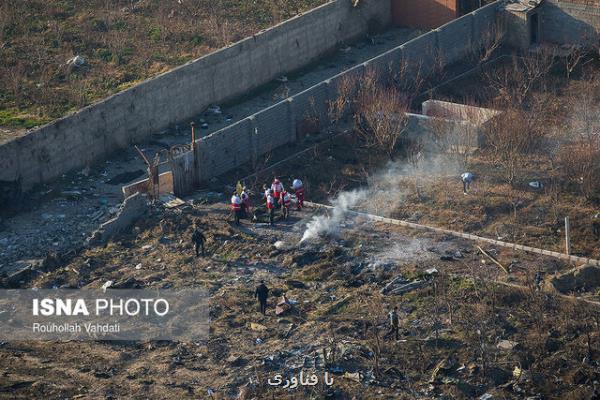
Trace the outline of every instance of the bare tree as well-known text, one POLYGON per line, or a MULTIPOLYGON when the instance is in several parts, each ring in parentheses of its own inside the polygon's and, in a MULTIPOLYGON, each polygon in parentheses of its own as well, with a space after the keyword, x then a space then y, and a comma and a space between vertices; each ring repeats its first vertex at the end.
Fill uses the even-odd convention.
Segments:
POLYGON ((373 72, 367 71, 360 85, 357 95, 357 99, 355 119, 357 130, 366 140, 369 145, 373 145, 385 151, 391 160, 393 158, 396 145, 408 127, 408 116, 409 106, 408 99, 394 87, 381 84, 373 72))
POLYGON ((522 107, 533 89, 545 78, 550 71, 554 63, 554 53, 550 50, 543 49, 527 57, 513 57, 510 63, 507 65, 489 70, 485 70, 484 75, 488 85, 498 93, 499 100, 506 106, 522 107))

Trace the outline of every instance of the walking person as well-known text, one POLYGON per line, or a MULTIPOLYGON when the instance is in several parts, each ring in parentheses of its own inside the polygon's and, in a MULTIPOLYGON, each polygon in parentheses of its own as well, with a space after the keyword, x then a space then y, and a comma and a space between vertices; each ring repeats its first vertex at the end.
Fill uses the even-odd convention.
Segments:
POLYGON ((193 243, 195 247, 195 251, 196 257, 200 257, 200 253, 201 254, 203 258, 205 256, 204 243, 206 239, 201 230, 197 221, 194 224, 194 230, 191 238, 193 243))
POLYGON ((255 298, 257 298, 259 302, 260 312, 264 315, 266 314, 267 302, 269 292, 269 288, 265 285, 264 280, 261 280, 255 291, 255 298))

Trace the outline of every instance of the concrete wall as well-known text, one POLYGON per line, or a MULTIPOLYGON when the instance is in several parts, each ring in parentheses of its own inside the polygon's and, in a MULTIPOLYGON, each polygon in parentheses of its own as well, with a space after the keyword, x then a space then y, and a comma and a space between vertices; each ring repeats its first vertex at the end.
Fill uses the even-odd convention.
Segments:
POLYGON ((592 0, 545 0, 540 9, 540 25, 541 41, 560 44, 598 44, 598 35, 600 31, 600 2, 592 0))
POLYGON ((143 140, 153 132, 162 130, 174 123, 193 117, 209 105, 233 99, 272 80, 278 76, 303 67, 336 48, 339 43, 352 40, 366 33, 369 27, 375 25, 383 27, 390 23, 390 0, 362 0, 357 8, 348 0, 335 0, 322 6, 216 52, 184 65, 33 131, 25 136, 0 146, 0 181, 21 180, 23 187, 27 189, 38 183, 47 182, 71 170, 81 168, 103 159, 118 149, 143 140))
POLYGON ((447 65, 461 61, 473 51, 473 45, 485 45, 486 38, 493 39, 486 33, 495 28, 497 17, 497 3, 493 3, 460 18, 350 69, 237 123, 213 133, 197 141, 197 159, 199 182, 205 182, 216 176, 232 170, 243 163, 255 160, 260 156, 271 151, 276 151, 277 147, 296 141, 302 135, 303 127, 311 125, 306 122, 314 122, 322 132, 330 125, 328 114, 328 102, 336 98, 337 84, 346 75, 362 75, 367 68, 377 68, 382 70, 399 68, 400 64, 406 62, 413 65, 419 65, 427 71, 433 71, 433 64, 437 57, 447 65))

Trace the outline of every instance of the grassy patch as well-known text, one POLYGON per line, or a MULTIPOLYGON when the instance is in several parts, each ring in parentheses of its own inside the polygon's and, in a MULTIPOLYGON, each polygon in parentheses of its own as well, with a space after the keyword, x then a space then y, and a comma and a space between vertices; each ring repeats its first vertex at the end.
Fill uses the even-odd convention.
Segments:
POLYGON ((29 115, 21 114, 15 110, 0 110, 0 126, 6 126, 12 128, 22 128, 29 129, 49 122, 52 119, 45 117, 33 117, 29 115))

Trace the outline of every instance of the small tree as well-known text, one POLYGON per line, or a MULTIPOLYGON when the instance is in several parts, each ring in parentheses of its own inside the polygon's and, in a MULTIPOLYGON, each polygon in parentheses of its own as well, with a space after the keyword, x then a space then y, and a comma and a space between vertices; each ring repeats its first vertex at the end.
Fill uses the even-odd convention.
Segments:
POLYGON ((357 95, 355 121, 358 132, 366 139, 367 144, 375 146, 386 152, 390 159, 393 160, 396 145, 408 127, 408 118, 409 104, 407 98, 393 86, 385 86, 379 82, 373 72, 368 71, 361 82, 357 95))

